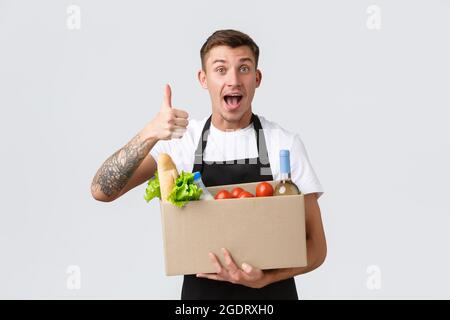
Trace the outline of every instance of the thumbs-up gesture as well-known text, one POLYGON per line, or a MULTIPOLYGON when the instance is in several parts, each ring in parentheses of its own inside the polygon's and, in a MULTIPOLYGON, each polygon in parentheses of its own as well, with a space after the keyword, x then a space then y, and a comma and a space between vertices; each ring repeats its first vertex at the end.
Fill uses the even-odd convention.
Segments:
POLYGON ((148 123, 144 130, 148 135, 157 139, 158 140, 169 140, 173 138, 181 138, 186 130, 188 123, 188 119, 189 115, 186 111, 174 108, 172 105, 171 96, 172 96, 171 87, 166 83, 164 91, 164 96, 162 105, 157 115, 152 121, 148 123))

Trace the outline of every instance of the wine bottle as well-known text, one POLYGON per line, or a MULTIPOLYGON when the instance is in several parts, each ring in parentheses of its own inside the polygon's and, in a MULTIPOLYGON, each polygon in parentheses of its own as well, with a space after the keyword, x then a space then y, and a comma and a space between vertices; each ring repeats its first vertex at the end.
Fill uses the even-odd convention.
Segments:
POLYGON ((275 196, 286 195, 292 195, 301 194, 299 188, 293 183, 291 179, 290 158, 290 154, 289 150, 280 150, 280 180, 275 188, 275 196))

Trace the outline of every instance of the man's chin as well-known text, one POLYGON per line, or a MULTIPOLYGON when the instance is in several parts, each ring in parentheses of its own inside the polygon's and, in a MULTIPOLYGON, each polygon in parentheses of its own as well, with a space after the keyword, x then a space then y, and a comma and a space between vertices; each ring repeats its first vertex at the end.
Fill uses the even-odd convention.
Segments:
POLYGON ((239 122, 249 111, 249 109, 247 109, 239 108, 234 110, 230 110, 226 108, 223 108, 221 114, 222 118, 229 122, 239 122))

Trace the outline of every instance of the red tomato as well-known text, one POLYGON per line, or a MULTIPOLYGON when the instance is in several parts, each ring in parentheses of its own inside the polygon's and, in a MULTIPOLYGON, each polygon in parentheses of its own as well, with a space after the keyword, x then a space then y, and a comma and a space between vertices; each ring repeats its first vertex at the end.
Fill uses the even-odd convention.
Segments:
POLYGON ((233 198, 232 194, 228 191, 226 190, 222 190, 218 192, 215 196, 215 198, 216 200, 221 199, 228 199, 233 198))
POLYGON ((239 194, 239 198, 246 198, 253 197, 255 196, 251 193, 246 191, 244 191, 239 194))
POLYGON ((267 182, 260 182, 262 183, 258 183, 256 187, 256 196, 258 197, 262 197, 273 196, 274 189, 273 189, 272 185, 267 182))
POLYGON ((238 198, 240 194, 241 193, 245 191, 245 190, 239 187, 234 188, 231 192, 231 193, 233 197, 234 198, 238 198))

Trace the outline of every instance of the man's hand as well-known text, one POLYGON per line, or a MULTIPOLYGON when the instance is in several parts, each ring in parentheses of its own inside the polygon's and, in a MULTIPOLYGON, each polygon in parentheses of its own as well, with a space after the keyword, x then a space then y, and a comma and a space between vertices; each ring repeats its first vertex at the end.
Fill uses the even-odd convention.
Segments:
POLYGON ((209 253, 210 259, 216 270, 216 273, 207 274, 203 273, 197 274, 197 277, 206 278, 213 280, 226 281, 236 284, 241 284, 253 288, 261 288, 270 283, 267 275, 261 270, 246 263, 242 263, 242 268, 239 268, 234 261, 230 253, 223 247, 222 251, 225 263, 225 268, 220 262, 214 253, 209 253))
POLYGON ((106 160, 98 170, 91 184, 91 193, 94 199, 101 201, 112 201, 131 189, 147 180, 154 175, 157 166, 155 161, 152 157, 148 155, 150 151, 159 140, 168 140, 172 138, 182 138, 188 124, 188 113, 184 111, 173 108, 171 101, 171 88, 167 84, 165 88, 163 104, 159 112, 154 119, 150 122, 130 141, 106 160))
POLYGON ((141 135, 147 138, 152 138, 158 140, 169 140, 173 138, 181 138, 186 130, 189 115, 186 111, 174 108, 172 107, 171 95, 172 95, 170 86, 166 83, 164 94, 163 102, 160 110, 154 119, 147 124, 145 128, 141 131, 141 135))

